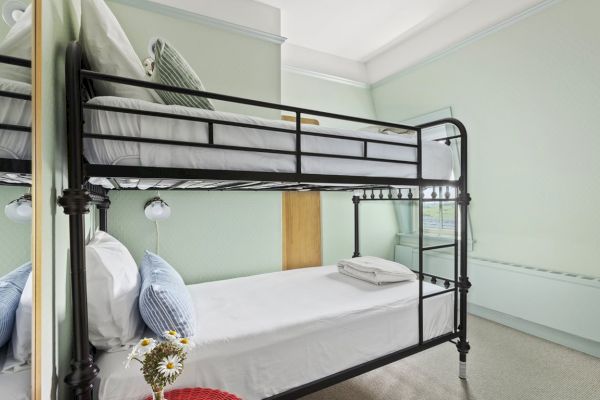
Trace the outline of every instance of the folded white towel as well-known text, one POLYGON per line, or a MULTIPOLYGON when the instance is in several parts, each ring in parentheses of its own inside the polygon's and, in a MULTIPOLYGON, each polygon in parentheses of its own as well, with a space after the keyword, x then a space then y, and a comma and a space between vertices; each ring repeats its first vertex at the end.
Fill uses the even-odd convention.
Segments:
POLYGON ((387 283, 416 280, 416 275, 407 267, 398 263, 380 258, 371 256, 353 258, 341 260, 337 263, 339 272, 345 275, 349 276, 375 284, 379 285, 387 283))

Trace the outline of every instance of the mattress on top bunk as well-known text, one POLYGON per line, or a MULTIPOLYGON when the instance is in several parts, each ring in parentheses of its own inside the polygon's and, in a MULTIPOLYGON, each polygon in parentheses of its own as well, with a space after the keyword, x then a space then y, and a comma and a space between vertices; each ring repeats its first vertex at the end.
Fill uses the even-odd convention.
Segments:
MULTIPOLYGON (((91 139, 85 139, 84 153, 89 163, 104 165, 118 165, 272 172, 295 172, 295 155, 163 145, 91 139)), ((90 133, 208 143, 208 123, 85 109, 85 132, 90 133)), ((381 177, 416 178, 416 165, 385 162, 302 156, 302 172, 308 174, 349 175, 381 177)), ((95 97, 88 104, 102 105, 140 110, 163 112, 295 130, 295 124, 291 122, 264 119, 245 115, 178 106, 157 104, 135 99, 112 97, 95 97)), ((214 124, 214 144, 295 151, 296 134, 269 131, 259 129, 214 124)), ((440 142, 428 141, 423 144, 423 177, 431 179, 451 179, 452 157, 450 147, 440 142)), ((310 136, 302 136, 302 148, 303 152, 325 153, 363 157, 363 142, 310 136)), ((414 135, 386 135, 378 133, 328 128, 311 125, 302 125, 303 131, 412 144, 417 144, 414 135)), ((417 148, 370 143, 367 148, 369 157, 393 160, 417 161, 417 148)))
MULTIPOLYGON (((26 160, 31 160, 31 134, 27 132, 0 129, 0 158, 26 160)), ((31 102, 26 100, 17 99, 0 96, 0 123, 30 127, 31 125, 31 102)), ((31 84, 0 78, 0 91, 31 95, 31 84)))
POLYGON ((19 400, 31 400, 31 367, 17 372, 12 372, 0 373, 0 388, 2 395, 2 399, 19 400))
MULTIPOLYGON (((245 400, 261 399, 418 343, 418 281, 377 286, 339 274, 335 265, 272 273, 188 286, 195 305, 197 320, 196 347, 186 360, 184 373, 177 379, 172 388, 197 387, 211 387, 233 392, 245 400)), ((150 393, 136 365, 125 370, 123 365, 127 352, 100 353, 97 361, 100 371, 99 400, 139 400, 150 393)), ((451 331, 453 326, 453 293, 447 293, 424 300, 424 336, 426 340, 451 331)), ((444 289, 424 282, 425 295, 444 289)))

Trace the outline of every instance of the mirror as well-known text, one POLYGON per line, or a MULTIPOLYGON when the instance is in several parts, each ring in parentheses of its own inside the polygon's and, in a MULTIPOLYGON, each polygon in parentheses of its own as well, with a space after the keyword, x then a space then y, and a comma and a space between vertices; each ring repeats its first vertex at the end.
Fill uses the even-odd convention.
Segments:
POLYGON ((21 0, 0 0, 0 9, 2 17, 0 21, 0 252, 2 256, 0 262, 0 390, 2 398, 32 400, 32 355, 34 330, 33 289, 34 285, 31 250, 32 236, 32 114, 32 70, 31 66, 33 35, 33 13, 31 1, 21 0))

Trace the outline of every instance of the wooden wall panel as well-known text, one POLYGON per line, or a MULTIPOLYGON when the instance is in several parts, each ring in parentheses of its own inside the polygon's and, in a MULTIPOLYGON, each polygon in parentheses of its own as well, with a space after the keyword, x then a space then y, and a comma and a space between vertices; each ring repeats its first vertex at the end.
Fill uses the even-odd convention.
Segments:
POLYGON ((316 192, 284 192, 282 200, 283 242, 283 269, 292 269, 322 265, 321 232, 321 218, 320 193, 316 192))

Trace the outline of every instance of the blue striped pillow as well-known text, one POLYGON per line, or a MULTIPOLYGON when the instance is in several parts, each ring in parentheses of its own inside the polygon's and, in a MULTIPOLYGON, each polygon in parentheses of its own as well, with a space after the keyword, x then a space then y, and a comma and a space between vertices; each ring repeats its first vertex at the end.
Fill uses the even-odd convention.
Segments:
POLYGON ((175 330, 183 337, 190 337, 194 336, 196 324, 194 307, 192 299, 182 278, 168 263, 156 254, 146 251, 140 269, 142 282, 139 300, 140 313, 147 326, 156 334, 160 336, 167 330, 175 330))
POLYGON ((31 271, 31 262, 25 264, 6 275, 0 278, 0 348, 7 344, 12 336, 16 311, 24 288, 31 271))

